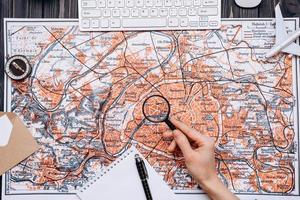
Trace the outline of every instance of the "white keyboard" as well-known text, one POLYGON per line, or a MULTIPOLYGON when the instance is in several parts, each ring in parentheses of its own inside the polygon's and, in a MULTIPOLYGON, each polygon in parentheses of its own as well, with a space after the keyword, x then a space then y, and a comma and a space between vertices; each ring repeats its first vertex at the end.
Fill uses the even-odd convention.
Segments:
POLYGON ((221 18, 221 0, 79 0, 79 8, 80 30, 83 31, 119 31, 142 30, 184 30, 207 29, 216 29, 220 28, 221 18))

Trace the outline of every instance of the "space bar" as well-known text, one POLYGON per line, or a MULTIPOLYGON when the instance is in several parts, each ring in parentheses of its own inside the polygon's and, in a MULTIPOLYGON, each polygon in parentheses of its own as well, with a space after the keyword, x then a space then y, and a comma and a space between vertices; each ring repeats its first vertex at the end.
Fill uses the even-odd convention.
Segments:
POLYGON ((123 27, 126 28, 131 28, 148 27, 165 27, 167 25, 167 21, 166 18, 150 18, 152 19, 147 18, 141 19, 123 18, 123 27))

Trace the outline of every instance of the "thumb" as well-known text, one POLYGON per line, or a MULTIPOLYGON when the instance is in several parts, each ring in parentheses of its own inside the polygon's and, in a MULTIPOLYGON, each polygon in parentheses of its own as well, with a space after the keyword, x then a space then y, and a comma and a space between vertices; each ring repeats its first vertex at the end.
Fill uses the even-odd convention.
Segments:
POLYGON ((185 157, 190 154, 193 150, 189 142, 187 137, 180 131, 179 130, 175 130, 173 131, 174 135, 174 139, 178 146, 182 152, 184 156, 185 157))

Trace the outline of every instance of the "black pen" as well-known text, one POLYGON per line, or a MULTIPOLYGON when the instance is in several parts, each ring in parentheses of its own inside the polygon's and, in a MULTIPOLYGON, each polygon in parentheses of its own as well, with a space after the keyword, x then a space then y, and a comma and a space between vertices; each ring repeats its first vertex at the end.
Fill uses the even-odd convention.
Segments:
POLYGON ((147 200, 152 200, 152 197, 150 189, 148 182, 148 173, 144 162, 142 158, 137 154, 135 156, 136 165, 138 173, 142 183, 145 195, 147 200))

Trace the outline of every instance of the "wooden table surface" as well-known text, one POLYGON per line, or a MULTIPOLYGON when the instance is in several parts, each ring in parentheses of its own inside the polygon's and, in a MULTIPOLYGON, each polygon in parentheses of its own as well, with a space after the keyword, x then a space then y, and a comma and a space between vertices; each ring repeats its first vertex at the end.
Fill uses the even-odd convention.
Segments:
MULTIPOLYGON (((71 18, 78 18, 77 0, 1 0, 0 7, 1 24, 0 27, 0 67, 0 112, 3 108, 3 85, 4 73, 3 71, 4 61, 3 54, 4 56, 3 37, 3 18, 71 18)), ((253 18, 274 17, 274 9, 275 5, 280 1, 278 0, 262 0, 262 3, 257 8, 251 9, 242 9, 237 6, 234 2, 234 0, 222 0, 222 17, 225 18, 231 17, 236 18, 253 18)), ((284 17, 300 17, 300 0, 281 0, 281 5, 284 17)))

